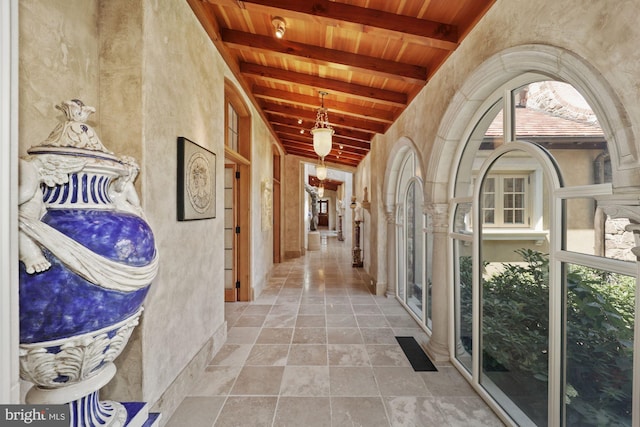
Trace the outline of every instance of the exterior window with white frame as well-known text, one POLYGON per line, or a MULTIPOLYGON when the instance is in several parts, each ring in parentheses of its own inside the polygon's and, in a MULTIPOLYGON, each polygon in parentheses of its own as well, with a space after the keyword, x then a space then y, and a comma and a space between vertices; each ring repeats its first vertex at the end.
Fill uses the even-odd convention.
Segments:
POLYGON ((482 199, 483 223, 485 226, 506 227, 521 227, 530 225, 529 216, 527 211, 528 185, 529 179, 527 175, 505 175, 497 174, 486 178, 483 184, 482 199))

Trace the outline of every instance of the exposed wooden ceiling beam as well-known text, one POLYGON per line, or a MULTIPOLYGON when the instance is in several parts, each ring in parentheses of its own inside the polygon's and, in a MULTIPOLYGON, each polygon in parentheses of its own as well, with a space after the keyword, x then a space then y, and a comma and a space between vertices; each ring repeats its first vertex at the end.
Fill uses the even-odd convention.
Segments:
POLYGON ((452 51, 456 49, 459 42, 457 27, 453 25, 402 15, 325 0, 302 1, 298 0, 208 0, 213 3, 236 7, 239 5, 248 10, 254 10, 262 12, 280 14, 284 11, 299 18, 319 20, 329 25, 369 34, 395 38, 426 46, 452 51))
MULTIPOLYGON (((325 157, 325 163, 329 162, 343 165, 356 167, 361 162, 344 158, 341 157, 339 158, 331 154, 325 157)), ((313 150, 310 151, 302 150, 295 148, 290 147, 285 149, 288 154, 295 155, 311 159, 318 160, 318 157, 313 150)))
MULTIPOLYGON (((344 164, 351 166, 357 165, 362 161, 363 157, 345 156, 341 154, 335 153, 329 153, 325 158, 325 163, 330 162, 344 164)), ((320 163, 320 160, 316 153, 312 150, 307 150, 303 148, 297 147, 291 144, 286 144, 287 153, 292 154, 303 155, 308 157, 314 159, 316 163, 320 163)))
MULTIPOLYGON (((187 0, 190 6, 211 40, 214 42, 220 41, 220 29, 212 9, 211 5, 199 0, 187 0)), ((229 58, 225 58, 225 60, 229 58)))
POLYGON ((308 184, 315 187, 319 186, 321 182, 325 190, 337 191, 338 187, 344 183, 341 181, 332 180, 327 178, 321 181, 314 175, 309 175, 308 180, 308 184))
MULTIPOLYGON (((298 129, 304 129, 307 133, 314 126, 312 121, 307 127, 306 122, 299 124, 297 119, 275 114, 266 114, 270 123, 292 126, 298 129)), ((334 139, 337 137, 341 137, 358 140, 364 142, 369 143, 375 134, 372 133, 345 128, 341 128, 339 134, 335 134, 334 139)))
MULTIPOLYGON (((329 154, 336 156, 340 155, 346 159, 358 160, 359 161, 363 159, 365 155, 363 154, 357 154, 353 152, 340 150, 334 145, 329 154)), ((290 148, 294 148, 307 151, 315 152, 313 149, 313 145, 306 142, 302 142, 289 139, 285 137, 282 141, 286 141, 285 147, 290 148)))
POLYGON ((318 90, 323 90, 329 92, 337 92, 354 97, 367 100, 374 100, 378 102, 398 107, 406 107, 408 100, 407 94, 403 93, 365 86, 338 80, 324 78, 307 74, 289 71, 282 69, 264 66, 245 62, 240 62, 240 69, 241 73, 269 81, 273 81, 288 84, 294 81, 296 85, 308 86, 318 90))
MULTIPOLYGON (((282 140, 297 142, 306 145, 311 148, 313 144, 311 138, 307 135, 301 135, 290 128, 282 127, 276 125, 278 137, 282 140)), ((350 145, 341 144, 341 143, 335 140, 332 149, 334 148, 338 151, 353 153, 363 157, 371 150, 369 148, 357 147, 350 145)))
MULTIPOLYGON (((368 131, 375 133, 384 133, 388 127, 385 124, 337 114, 330 114, 329 121, 333 128, 344 127, 352 129, 368 131)), ((265 112, 283 115, 299 119, 299 118, 314 121, 316 117, 316 112, 301 108, 297 108, 294 106, 263 102, 262 107, 265 112)))
POLYGON ((258 51, 275 55, 291 55, 301 60, 318 65, 322 65, 345 70, 356 70, 381 77, 400 80, 410 84, 421 85, 426 84, 427 74, 426 67, 386 60, 352 53, 344 51, 304 44, 276 38, 222 28, 221 32, 222 40, 229 46, 240 50, 253 51, 258 51))
MULTIPOLYGON (((339 113, 372 120, 380 121, 386 123, 392 123, 396 118, 396 113, 392 111, 358 106, 350 103, 334 101, 328 96, 324 101, 326 107, 330 114, 335 111, 339 113)), ((310 96, 292 92, 285 91, 257 85, 253 85, 252 90, 255 96, 258 98, 305 106, 313 108, 318 108, 321 102, 320 98, 316 96, 310 96)))
MULTIPOLYGON (((364 132, 360 132, 349 129, 341 129, 340 132, 333 135, 333 140, 341 144, 356 147, 369 149, 371 146, 371 139, 373 139, 373 135, 364 132)), ((311 127, 302 127, 294 120, 290 118, 278 116, 272 114, 268 117, 275 132, 282 126, 293 128, 295 133, 300 133, 300 129, 304 130, 305 134, 311 139, 310 133, 311 127)))

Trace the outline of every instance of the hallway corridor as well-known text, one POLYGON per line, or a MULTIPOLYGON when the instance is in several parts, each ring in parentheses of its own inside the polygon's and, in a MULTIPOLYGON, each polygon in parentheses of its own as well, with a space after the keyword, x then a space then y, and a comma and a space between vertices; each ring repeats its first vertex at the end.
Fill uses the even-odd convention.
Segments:
POLYGON ((438 372, 414 372, 394 336, 415 336, 420 343, 425 341, 426 335, 395 299, 371 296, 359 269, 351 268, 351 254, 346 244, 331 236, 322 238, 321 251, 309 251, 305 257, 277 264, 263 293, 252 303, 227 303, 225 316, 228 323, 228 339, 166 425, 170 427, 255 426, 333 427, 370 426, 503 426, 500 421, 449 363, 437 364, 438 372))

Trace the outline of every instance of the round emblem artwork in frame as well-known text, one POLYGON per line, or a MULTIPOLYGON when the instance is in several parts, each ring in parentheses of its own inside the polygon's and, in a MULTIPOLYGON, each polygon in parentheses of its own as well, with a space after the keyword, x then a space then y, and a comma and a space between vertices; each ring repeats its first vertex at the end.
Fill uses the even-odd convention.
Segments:
POLYGON ((177 220, 182 221, 215 218, 216 204, 216 157, 215 153, 184 137, 178 137, 177 164, 178 168, 177 179, 177 220))
POLYGON ((203 213, 207 211, 212 202, 212 183, 209 177, 211 176, 210 165, 208 161, 204 155, 200 153, 194 153, 189 159, 187 171, 188 176, 187 183, 187 189, 190 203, 194 210, 199 213, 203 213))

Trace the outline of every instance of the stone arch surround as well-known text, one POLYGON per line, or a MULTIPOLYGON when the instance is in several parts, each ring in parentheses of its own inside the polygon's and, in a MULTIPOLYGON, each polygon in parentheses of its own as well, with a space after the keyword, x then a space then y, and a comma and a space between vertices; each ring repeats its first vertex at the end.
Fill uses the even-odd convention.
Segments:
POLYGON ((394 208, 396 197, 396 189, 399 177, 400 170, 402 163, 405 158, 408 151, 414 151, 416 163, 416 175, 424 181, 424 168, 422 162, 422 157, 418 148, 414 141, 404 135, 396 141, 389 155, 385 170, 385 174, 383 184, 383 201, 386 214, 390 214, 395 210, 394 208))
POLYGON ((627 113, 621 102, 602 75, 582 58, 571 52, 556 46, 528 44, 514 47, 502 51, 485 60, 470 76, 452 98, 440 124, 426 170, 425 183, 425 195, 430 195, 432 199, 425 199, 425 203, 447 203, 452 193, 454 175, 461 145, 465 144, 466 140, 472 129, 478 109, 493 92, 509 81, 520 75, 532 72, 541 74, 572 84, 587 100, 596 114, 609 145, 613 168, 613 182, 614 188, 640 187, 640 175, 636 172, 640 165, 638 157, 639 148, 627 113))
POLYGON ((381 211, 385 220, 379 223, 378 236, 388 243, 380 253, 380 266, 378 272, 378 282, 383 288, 388 297, 395 297, 396 287, 395 275, 396 271, 396 244, 395 240, 397 207, 396 202, 396 190, 402 163, 409 151, 414 152, 416 164, 416 174, 422 179, 424 192, 424 168, 418 147, 413 140, 408 137, 404 136, 398 139, 393 146, 387 161, 383 183, 381 211))

